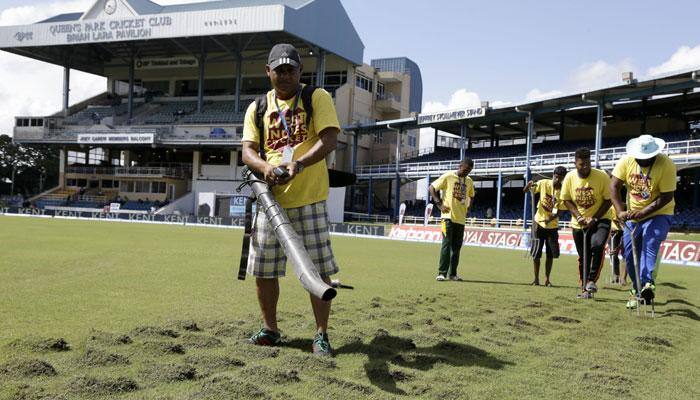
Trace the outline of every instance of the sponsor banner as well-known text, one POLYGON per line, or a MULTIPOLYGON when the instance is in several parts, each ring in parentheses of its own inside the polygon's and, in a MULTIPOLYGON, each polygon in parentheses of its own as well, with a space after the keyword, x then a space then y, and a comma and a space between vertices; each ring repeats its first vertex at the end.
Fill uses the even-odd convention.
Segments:
POLYGON ((190 216, 138 214, 119 212, 77 211, 59 210, 53 210, 30 208, 21 208, 12 207, 8 208, 0 208, 0 214, 12 214, 38 216, 94 219, 115 220, 122 220, 138 222, 156 222, 180 224, 216 225, 227 226, 243 226, 244 222, 244 218, 226 217, 200 217, 190 216))
POLYGON ((340 233, 352 235, 365 236, 376 236, 385 237, 385 230, 384 226, 378 225, 350 224, 340 223, 329 223, 329 229, 331 233, 340 233))
POLYGON ((454 110, 433 113, 419 114, 417 120, 417 124, 419 125, 443 122, 467 119, 482 117, 485 115, 485 108, 480 107, 478 108, 474 108, 454 110))
POLYGON ((79 144, 154 144, 154 134, 79 134, 77 140, 79 144))
POLYGON ((229 211, 230 216, 245 216, 245 205, 247 200, 247 196, 230 196, 229 211))
MULTIPOLYGON (((517 250, 526 250, 526 232, 519 231, 500 231, 466 228, 464 235, 464 246, 471 246, 512 249, 517 250)), ((675 264, 700 267, 700 242, 694 242, 678 240, 666 240, 661 246, 660 252, 662 262, 668 264, 675 264)), ((428 226, 404 226, 394 225, 388 235, 390 239, 434 243, 440 243, 442 239, 442 233, 440 227, 428 226)), ((577 255, 572 233, 568 232, 560 232, 559 238, 560 250, 562 254, 577 255)))
POLYGON ((179 68, 192 67, 190 68, 198 67, 198 60, 194 57, 173 57, 171 58, 144 58, 136 60, 134 68, 137 70, 163 69, 170 68, 179 68))
MULTIPOLYGON (((243 216, 221 217, 204 217, 168 215, 131 214, 123 213, 73 211, 37 209, 33 208, 0 207, 0 214, 10 214, 19 215, 92 219, 114 220, 138 222, 171 223, 171 224, 192 225, 233 226, 244 226, 245 220, 243 216)), ((355 236, 372 236, 385 237, 385 230, 384 226, 376 225, 358 224, 330 223, 329 227, 330 233, 340 233, 355 236)))

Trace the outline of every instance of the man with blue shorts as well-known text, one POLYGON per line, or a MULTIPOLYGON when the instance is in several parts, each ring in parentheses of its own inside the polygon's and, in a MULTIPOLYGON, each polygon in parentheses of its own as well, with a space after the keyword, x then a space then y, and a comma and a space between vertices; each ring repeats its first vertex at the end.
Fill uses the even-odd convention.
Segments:
POLYGON ((624 253, 628 274, 631 278, 633 299, 627 302, 627 308, 636 308, 639 296, 649 303, 655 298, 655 279, 658 269, 660 247, 670 230, 671 220, 675 208, 674 193, 676 189, 676 167, 669 157, 661 153, 665 146, 665 140, 648 135, 643 135, 628 142, 626 148, 627 155, 621 158, 614 169, 610 188, 611 198, 619 219, 627 225, 624 235, 624 253), (640 276, 636 277, 632 241, 635 241, 640 276), (623 183, 627 189, 627 205, 622 201, 620 193, 623 183), (637 279, 640 279, 641 293, 637 293, 637 279), (630 231, 636 227, 633 239, 630 231))

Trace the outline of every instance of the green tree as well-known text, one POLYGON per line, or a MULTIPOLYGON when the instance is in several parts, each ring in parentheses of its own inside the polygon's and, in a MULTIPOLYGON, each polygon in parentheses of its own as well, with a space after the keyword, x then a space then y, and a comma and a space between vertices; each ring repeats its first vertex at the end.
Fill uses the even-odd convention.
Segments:
MULTIPOLYGON (((39 145, 24 145, 12 143, 12 138, 6 135, 0 135, 0 182, 14 182, 14 193, 23 195, 25 197, 30 197, 57 185, 58 181, 59 158, 57 149, 39 145)), ((1 188, 8 195, 10 190, 5 183, 1 188)))

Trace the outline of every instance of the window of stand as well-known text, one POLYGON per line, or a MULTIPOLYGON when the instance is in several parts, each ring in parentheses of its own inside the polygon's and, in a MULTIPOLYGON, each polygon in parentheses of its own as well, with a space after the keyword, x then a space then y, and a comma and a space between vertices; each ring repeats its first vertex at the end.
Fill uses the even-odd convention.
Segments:
MULTIPOLYGON (((347 82, 347 71, 326 71, 324 78, 324 83, 323 87, 333 96, 335 95, 335 91, 347 82)), ((317 85, 316 72, 307 72, 302 74, 301 79, 301 83, 309 85, 317 85)))
POLYGON ((114 181, 114 188, 119 187, 120 192, 127 193, 144 193, 161 194, 166 193, 167 183, 163 181, 114 181))
POLYGON ((376 98, 379 99, 383 99, 385 96, 385 86, 383 83, 379 82, 377 82, 376 98))
POLYGON ((365 76, 357 72, 356 77, 356 85, 357 87, 367 91, 372 92, 373 87, 372 80, 365 76))
POLYGON ((106 154, 104 150, 101 148, 94 148, 89 150, 88 157, 88 164, 91 165, 102 165, 102 164, 107 162, 106 158, 106 154))
POLYGON ((67 159, 68 165, 77 164, 83 165, 86 164, 86 153, 84 152, 68 151, 67 159))
POLYGON ((202 153, 201 159, 201 163, 207 165, 230 165, 230 158, 231 156, 230 151, 206 151, 202 153))

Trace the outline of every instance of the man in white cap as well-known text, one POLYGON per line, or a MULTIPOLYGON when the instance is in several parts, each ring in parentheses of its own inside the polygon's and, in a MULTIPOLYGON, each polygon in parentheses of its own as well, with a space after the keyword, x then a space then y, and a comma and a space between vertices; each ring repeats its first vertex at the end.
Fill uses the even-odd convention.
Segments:
POLYGON ((619 219, 625 223, 629 229, 624 232, 624 252, 627 270, 632 282, 631 294, 636 298, 627 302, 627 308, 637 307, 637 298, 642 297, 648 304, 655 296, 655 279, 659 257, 659 250, 669 231, 675 206, 674 195, 676 188, 676 167, 669 157, 661 153, 665 146, 665 140, 648 135, 643 135, 628 142, 626 148, 627 155, 621 158, 614 169, 610 188, 611 198, 619 219), (638 253, 640 277, 636 277, 632 245, 634 239, 638 253), (627 189, 627 204, 623 202, 620 194, 623 183, 627 189), (641 294, 636 292, 636 279, 640 279, 641 294), (634 238, 629 231, 637 226, 634 238))

